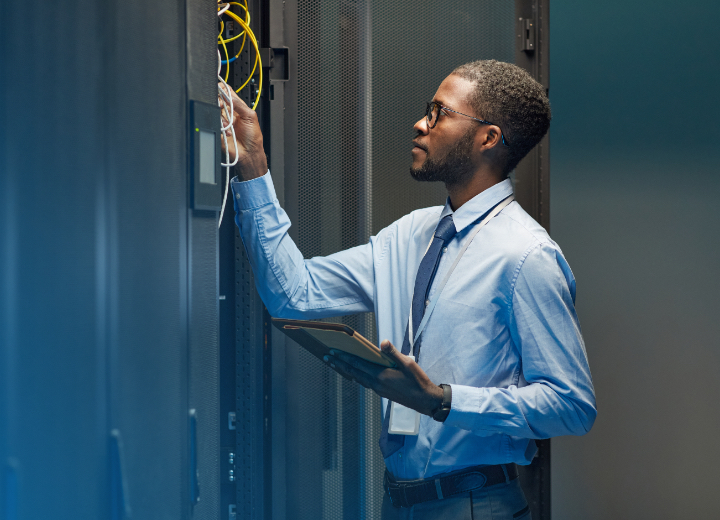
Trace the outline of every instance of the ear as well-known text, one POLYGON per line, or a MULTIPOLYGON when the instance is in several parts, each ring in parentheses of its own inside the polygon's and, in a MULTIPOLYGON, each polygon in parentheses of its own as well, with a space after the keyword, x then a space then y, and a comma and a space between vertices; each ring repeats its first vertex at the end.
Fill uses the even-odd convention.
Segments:
POLYGON ((486 152, 499 146, 502 144, 501 137, 501 132, 499 127, 495 125, 481 125, 478 129, 475 138, 475 149, 482 152, 486 152))

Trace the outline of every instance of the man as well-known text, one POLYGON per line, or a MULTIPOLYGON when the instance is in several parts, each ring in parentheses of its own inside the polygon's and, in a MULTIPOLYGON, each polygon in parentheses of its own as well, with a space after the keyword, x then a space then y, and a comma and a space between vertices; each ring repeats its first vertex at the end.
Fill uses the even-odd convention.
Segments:
POLYGON ((517 464, 530 464, 537 450, 534 440, 561 435, 581 435, 590 430, 596 415, 594 391, 574 304, 575 280, 557 244, 512 199, 512 185, 507 176, 548 130, 551 110, 543 88, 517 66, 492 60, 474 62, 458 67, 440 85, 423 118, 416 122, 411 174, 418 181, 444 181, 449 195, 445 206, 416 210, 379 232, 368 244, 322 258, 304 259, 286 232, 291 224, 274 195, 256 115, 237 98, 235 129, 238 141, 238 177, 232 183, 238 226, 251 261, 259 293, 273 317, 312 319, 374 310, 383 351, 397 362, 398 369, 383 368, 339 352, 325 360, 339 373, 382 395, 384 419, 380 444, 387 467, 382 518, 436 519, 530 518, 527 502, 517 482, 517 464), (417 436, 392 434, 389 411, 402 415, 402 405, 421 414, 417 436))

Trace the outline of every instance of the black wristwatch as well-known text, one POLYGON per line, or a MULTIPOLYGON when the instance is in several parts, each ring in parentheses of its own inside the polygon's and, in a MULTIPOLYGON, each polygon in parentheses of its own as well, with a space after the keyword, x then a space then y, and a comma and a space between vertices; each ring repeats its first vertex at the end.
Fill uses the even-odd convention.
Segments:
POLYGON ((452 391, 451 386, 446 384, 442 384, 438 385, 443 389, 443 399, 441 405, 436 409, 432 413, 433 419, 439 422, 444 422, 446 419, 451 409, 452 391))

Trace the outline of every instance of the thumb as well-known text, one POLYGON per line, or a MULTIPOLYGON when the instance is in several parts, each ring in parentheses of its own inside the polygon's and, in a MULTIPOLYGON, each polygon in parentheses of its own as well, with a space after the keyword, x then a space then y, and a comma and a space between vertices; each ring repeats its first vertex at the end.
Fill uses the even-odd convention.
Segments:
POLYGON ((381 342, 381 351, 385 354, 390 358, 396 363, 398 368, 408 368, 409 363, 412 362, 408 356, 404 355, 394 347, 394 345, 388 340, 386 339, 381 342))
POLYGON ((237 94, 233 89, 229 89, 233 100, 233 108, 236 113, 242 117, 251 117, 254 112, 237 94))

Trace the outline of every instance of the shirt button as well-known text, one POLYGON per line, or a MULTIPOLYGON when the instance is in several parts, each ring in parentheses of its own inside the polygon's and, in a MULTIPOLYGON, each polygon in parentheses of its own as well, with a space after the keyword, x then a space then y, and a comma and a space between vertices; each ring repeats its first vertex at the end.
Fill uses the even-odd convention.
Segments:
POLYGON ((399 458, 402 458, 402 453, 400 453, 399 456, 399 458))
POLYGON ((443 253, 447 253, 447 247, 444 247, 442 251, 443 253))
POLYGON ((428 306, 430 302, 431 301, 427 300, 425 302, 425 306, 428 306))
POLYGON ((236 195, 237 200, 238 199, 240 199, 240 195, 238 192, 236 195))

